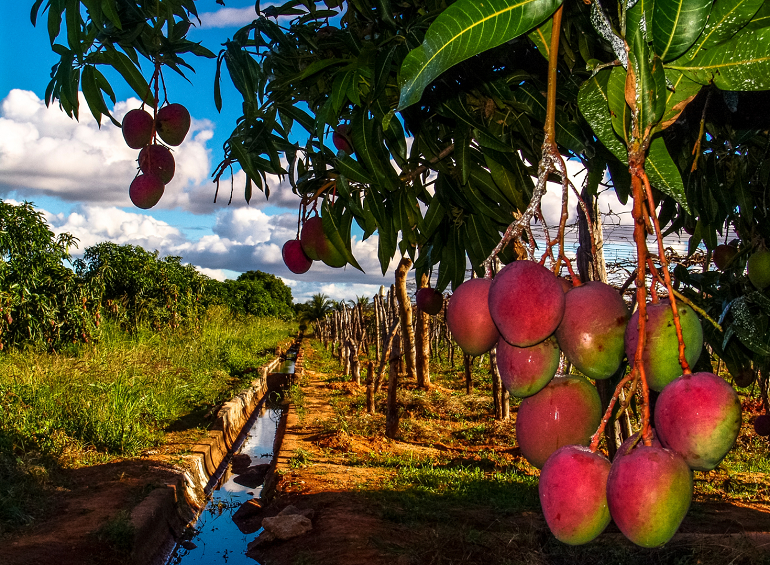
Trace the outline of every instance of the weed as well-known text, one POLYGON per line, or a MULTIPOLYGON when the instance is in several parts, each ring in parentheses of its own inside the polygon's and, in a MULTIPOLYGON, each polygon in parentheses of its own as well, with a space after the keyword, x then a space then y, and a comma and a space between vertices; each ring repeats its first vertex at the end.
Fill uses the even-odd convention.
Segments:
POLYGON ((133 542, 135 529, 130 519, 130 515, 127 511, 123 510, 102 525, 96 532, 97 539, 107 543, 116 550, 122 553, 129 553, 133 548, 133 542))
POLYGON ((288 463, 290 468, 294 469, 303 467, 307 467, 310 463, 311 459, 311 454, 307 451, 301 448, 297 448, 294 452, 293 456, 289 459, 288 463))

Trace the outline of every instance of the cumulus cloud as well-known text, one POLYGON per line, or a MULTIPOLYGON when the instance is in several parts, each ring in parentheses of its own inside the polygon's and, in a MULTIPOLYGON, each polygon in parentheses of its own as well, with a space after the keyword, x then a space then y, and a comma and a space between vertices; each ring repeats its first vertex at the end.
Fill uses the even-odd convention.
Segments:
MULTIPOLYGON (((15 89, 0 104, 0 195, 12 192, 26 196, 43 195, 56 197, 66 201, 73 201, 110 206, 130 207, 128 188, 136 173, 138 151, 126 146, 120 129, 106 121, 101 128, 84 112, 80 122, 70 119, 56 104, 46 108, 44 101, 31 92, 15 89)), ((188 187, 199 185, 208 179, 210 164, 210 150, 205 146, 213 134, 213 124, 207 120, 193 119, 190 132, 184 144, 173 149, 176 165, 176 176, 167 186, 159 208, 185 207, 191 198, 185 192, 188 187)), ((116 103, 113 113, 119 121, 131 109, 139 107, 141 102, 134 98, 116 103)), ((85 111, 86 105, 81 93, 81 109, 85 111)))
MULTIPOLYGON (((257 18, 255 7, 252 2, 252 5, 240 8, 224 7, 211 12, 200 13, 200 18, 201 22, 200 29, 226 28, 235 27, 242 27, 250 23, 257 18)), ((261 2, 259 7, 263 10, 270 6, 280 6, 283 2, 261 2)), ((293 16, 284 16, 277 19, 283 24, 282 20, 286 20, 293 16)))
MULTIPOLYGON (((107 120, 100 128, 85 110, 86 105, 81 93, 81 108, 85 111, 80 122, 70 119, 56 104, 49 107, 32 92, 15 89, 0 104, 0 196, 11 194, 26 198, 42 195, 56 197, 62 200, 100 206, 133 207, 128 195, 128 188, 137 172, 137 151, 126 146, 120 129, 107 120)), ((190 134, 182 145, 172 148, 176 164, 174 179, 167 186, 157 209, 177 209, 198 214, 210 214, 226 208, 229 198, 230 178, 223 179, 217 204, 213 202, 214 186, 211 182, 212 154, 207 145, 213 135, 214 125, 210 120, 192 118, 190 134)), ((256 190, 250 206, 262 209, 268 205, 295 209, 299 201, 286 180, 270 175, 267 182, 271 193, 269 202, 261 192, 256 190)), ((231 207, 246 207, 242 191, 246 180, 243 172, 238 172, 233 179, 236 193, 231 207)), ((141 105, 138 99, 131 98, 117 103, 112 111, 120 121, 128 111, 141 105)))
MULTIPOLYGON (((149 251, 158 250, 161 256, 181 256, 184 262, 193 264, 205 274, 219 280, 226 278, 226 272, 237 273, 252 270, 259 270, 280 276, 294 285, 304 289, 318 288, 321 284, 367 284, 371 285, 390 284, 396 264, 392 262, 388 275, 383 279, 376 257, 377 240, 376 235, 363 242, 354 237, 352 244, 354 254, 367 272, 363 273, 353 268, 334 269, 316 261, 308 272, 301 275, 292 274, 283 263, 281 248, 285 242, 296 237, 296 216, 288 213, 270 216, 260 210, 251 208, 230 208, 218 212, 210 234, 194 239, 169 223, 139 212, 128 212, 117 207, 82 204, 66 212, 53 213, 46 210, 41 211, 55 233, 70 233, 78 239, 78 247, 70 250, 74 257, 82 256, 86 247, 107 241, 122 245, 126 244, 137 245, 149 251)), ((307 290, 309 296, 318 291, 307 290)))

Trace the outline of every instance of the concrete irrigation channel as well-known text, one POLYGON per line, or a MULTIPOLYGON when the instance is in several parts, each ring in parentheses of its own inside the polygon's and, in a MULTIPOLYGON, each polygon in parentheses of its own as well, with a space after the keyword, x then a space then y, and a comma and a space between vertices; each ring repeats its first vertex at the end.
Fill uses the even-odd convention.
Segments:
POLYGON ((238 510, 257 506, 265 481, 270 481, 275 469, 275 454, 279 451, 283 428, 285 428, 287 403, 282 392, 302 373, 303 359, 301 335, 285 353, 261 368, 259 375, 248 388, 222 406, 207 438, 190 449, 184 463, 185 470, 174 484, 153 491, 133 511, 131 517, 135 533, 131 561, 137 565, 145 565, 221 563, 254 565, 255 561, 245 556, 247 543, 256 536, 248 534, 248 521, 239 520, 238 510))

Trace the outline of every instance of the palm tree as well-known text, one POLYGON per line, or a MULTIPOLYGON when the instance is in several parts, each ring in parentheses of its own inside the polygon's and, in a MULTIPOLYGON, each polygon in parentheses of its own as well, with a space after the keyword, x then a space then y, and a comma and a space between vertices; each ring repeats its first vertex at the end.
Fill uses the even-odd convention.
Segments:
POLYGON ((300 321, 311 322, 316 321, 323 318, 329 311, 333 310, 334 306, 333 301, 328 298, 325 294, 321 293, 312 296, 311 300, 305 303, 308 307, 302 311, 300 315, 300 321))

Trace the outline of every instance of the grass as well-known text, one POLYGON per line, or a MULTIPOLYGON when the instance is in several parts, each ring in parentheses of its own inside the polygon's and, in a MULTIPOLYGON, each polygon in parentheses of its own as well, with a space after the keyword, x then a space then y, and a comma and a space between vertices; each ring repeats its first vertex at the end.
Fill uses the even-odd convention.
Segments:
POLYGON ((40 511, 38 498, 45 500, 59 469, 104 463, 116 457, 129 457, 163 444, 167 433, 174 432, 195 436, 203 434, 219 404, 230 398, 255 378, 252 371, 273 357, 276 345, 289 339, 295 328, 293 324, 271 319, 234 319, 222 308, 211 309, 198 330, 180 330, 157 333, 147 330, 128 335, 109 323, 104 323, 99 343, 52 354, 34 350, 2 352, 0 356, 0 530, 30 522, 40 511))

